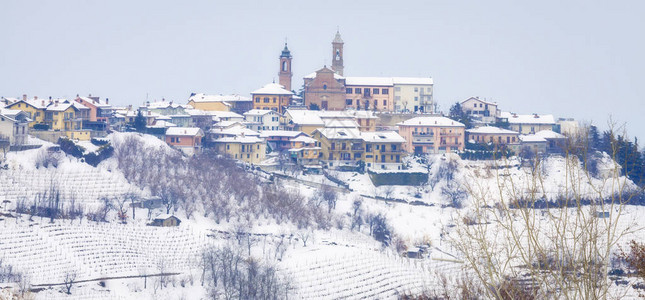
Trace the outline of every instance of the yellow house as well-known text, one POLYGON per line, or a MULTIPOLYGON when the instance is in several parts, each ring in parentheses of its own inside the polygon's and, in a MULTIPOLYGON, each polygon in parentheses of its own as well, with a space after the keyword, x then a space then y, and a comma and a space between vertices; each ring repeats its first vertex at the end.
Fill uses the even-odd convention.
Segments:
POLYGON ((49 105, 45 110, 45 117, 44 122, 49 126, 51 130, 60 131, 67 131, 78 130, 82 129, 82 120, 76 117, 76 113, 79 111, 72 103, 66 102, 60 103, 57 99, 54 103, 49 105))
POLYGON ((21 100, 11 104, 6 107, 7 109, 20 110, 25 112, 29 115, 27 116, 33 121, 29 123, 29 127, 32 127, 36 124, 40 123, 44 123, 45 114, 45 110, 49 102, 41 99, 42 100, 35 98, 31 100, 21 100))
POLYGON ((403 170, 402 159, 407 154, 403 149, 403 144, 407 141, 395 131, 379 131, 377 132, 362 132, 361 135, 365 143, 365 151, 364 160, 368 168, 388 170, 403 170))
POLYGON ((290 141, 290 149, 288 150, 291 156, 298 164, 306 166, 319 165, 319 155, 321 148, 316 146, 317 140, 307 136, 303 135, 295 138, 290 141))
POLYGON ((209 111, 234 111, 240 113, 250 110, 252 107, 250 98, 238 95, 206 95, 202 93, 194 94, 188 99, 187 104, 198 110, 209 111))
POLYGON ((320 147, 320 157, 321 161, 331 168, 342 167, 355 167, 359 165, 359 162, 363 160, 363 155, 365 151, 364 142, 360 131, 356 128, 318 128, 312 133, 312 137, 318 141, 316 146, 320 147))
POLYGON ((285 112, 286 108, 290 104, 293 94, 292 92, 287 90, 281 85, 273 83, 270 83, 257 90, 256 90, 251 93, 253 101, 253 109, 272 110, 282 114, 285 112))
POLYGON ((517 132, 521 134, 534 134, 540 131, 547 130, 552 130, 555 124, 556 124, 553 115, 540 115, 536 114, 528 115, 520 115, 513 113, 505 112, 500 113, 500 118, 504 121, 508 121, 510 129, 517 132))
POLYGON ((230 158, 243 161, 252 164, 257 164, 265 159, 266 147, 265 141, 255 136, 232 136, 228 137, 223 137, 214 141, 216 148, 219 153, 228 155, 230 158))

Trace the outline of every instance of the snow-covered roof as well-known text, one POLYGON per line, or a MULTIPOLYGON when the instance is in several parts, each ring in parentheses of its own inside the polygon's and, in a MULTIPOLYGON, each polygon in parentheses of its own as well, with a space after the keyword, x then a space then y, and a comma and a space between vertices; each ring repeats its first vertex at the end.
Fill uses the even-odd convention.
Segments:
POLYGON ((545 115, 531 114, 524 115, 520 115, 508 112, 501 112, 500 115, 501 118, 507 118, 510 124, 555 124, 555 120, 553 115, 549 114, 545 115))
MULTIPOLYGON (((314 79, 316 77, 317 73, 317 71, 312 73, 305 75, 304 78, 305 79, 314 79)), ((338 80, 346 78, 336 73, 333 74, 335 80, 338 80)))
POLYGON ((275 111, 271 110, 256 109, 252 109, 244 113, 244 116, 262 116, 273 112, 276 113, 275 111))
POLYGON ((204 136, 203 132, 200 128, 194 127, 171 127, 166 130, 166 135, 175 136, 197 136, 199 135, 204 136))
POLYGON ((317 140, 313 138, 309 137, 305 135, 301 135, 291 140, 293 142, 302 142, 306 144, 308 144, 315 143, 317 140))
POLYGON ((567 138, 563 135, 559 133, 555 132, 551 130, 543 130, 536 133, 535 132, 535 136, 537 136, 541 137, 545 139, 563 139, 567 138))
POLYGON ((89 110, 90 108, 86 106, 81 103, 74 101, 72 101, 72 105, 78 109, 81 110, 89 110))
POLYGON ((543 138, 539 136, 533 135, 520 135, 519 138, 523 143, 532 142, 546 142, 546 139, 543 138))
POLYGON ((363 86, 394 86, 393 78, 389 77, 346 77, 346 85, 348 86, 352 85, 363 86))
POLYGON ((83 97, 79 96, 78 98, 93 105, 97 107, 111 107, 111 105, 105 103, 101 103, 101 101, 97 98, 99 97, 94 97, 97 99, 95 99, 88 97, 83 97))
POLYGON ((433 79, 430 77, 393 77, 392 80, 394 85, 433 85, 433 79))
POLYGON ((161 214, 157 215, 154 219, 155 220, 165 220, 172 217, 179 219, 177 217, 171 214, 161 214))
POLYGON ((221 119, 228 118, 236 118, 241 119, 245 118, 241 115, 231 111, 208 111, 207 113, 211 115, 215 116, 221 119))
POLYGON ((177 127, 177 125, 167 121, 157 119, 157 120, 154 125, 147 127, 154 128, 162 128, 177 127))
POLYGON ((262 132, 261 130, 259 136, 264 138, 269 137, 288 137, 292 138, 301 135, 307 136, 303 132, 299 131, 278 130, 277 130, 263 130, 262 132))
POLYGON ((318 131, 324 136, 328 139, 362 139, 360 131, 356 128, 320 128, 315 130, 318 131))
POLYGON ((519 134, 518 132, 510 130, 500 128, 491 126, 484 126, 476 128, 465 130, 469 133, 486 134, 519 134))
POLYGON ((361 136, 365 142, 379 142, 400 143, 404 143, 405 139, 396 132, 394 131, 378 131, 374 132, 361 132, 361 136))
POLYGON ((191 116, 212 116, 209 112, 197 109, 186 109, 183 111, 187 114, 191 116))
POLYGON ((290 91, 286 90, 282 85, 274 83, 270 83, 263 86, 263 87, 252 92, 251 94, 260 94, 279 95, 292 95, 294 94, 290 91))
POLYGON ((68 102, 64 103, 62 103, 59 101, 58 103, 54 102, 54 103, 48 106, 47 106, 46 110, 49 111, 53 111, 57 112, 64 111, 71 107, 77 108, 73 105, 74 104, 68 102))
POLYGON ((343 118, 323 118, 322 120, 324 124, 324 127, 329 128, 355 128, 359 127, 358 123, 353 119, 343 118))
POLYGON ((484 104, 495 105, 497 105, 497 103, 491 102, 484 100, 483 100, 478 97, 471 97, 467 99, 460 102, 462 104, 468 101, 472 101, 471 100, 480 102, 484 104))
POLYGON ((288 109, 285 114, 286 115, 290 116, 294 124, 303 125, 308 125, 323 126, 324 124, 317 111, 307 110, 294 110, 288 109))
POLYGON ((252 99, 248 97, 235 94, 227 95, 207 95, 202 93, 198 93, 189 97, 188 102, 192 101, 197 102, 237 102, 252 101, 252 99))
POLYGON ((431 126, 454 127, 465 127, 465 125, 459 122, 445 117, 439 116, 427 116, 423 117, 418 117, 412 118, 402 122, 397 123, 397 125, 412 126, 431 126))
POLYGON ((226 143, 242 143, 246 144, 253 143, 263 142, 263 139, 261 139, 256 136, 239 136, 235 135, 237 136, 229 136, 220 138, 216 140, 215 141, 215 142, 226 143))
POLYGON ((258 136, 261 134, 258 132, 250 129, 242 125, 236 125, 226 128, 213 128, 210 132, 214 134, 233 136, 239 136, 243 135, 248 136, 258 136))
POLYGON ((148 104, 146 104, 146 107, 153 109, 174 108, 178 108, 183 107, 185 106, 172 101, 158 101, 156 102, 152 102, 148 104))

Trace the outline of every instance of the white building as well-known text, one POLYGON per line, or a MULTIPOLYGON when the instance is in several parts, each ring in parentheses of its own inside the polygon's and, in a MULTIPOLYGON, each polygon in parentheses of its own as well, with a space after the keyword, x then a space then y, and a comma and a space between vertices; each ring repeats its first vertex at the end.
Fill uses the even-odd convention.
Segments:
POLYGON ((244 113, 244 119, 248 128, 256 131, 265 130, 278 130, 282 129, 280 125, 280 117, 277 112, 272 110, 267 110, 253 109, 244 113))
POLYGON ((500 112, 496 103, 483 100, 476 97, 471 97, 465 100, 460 103, 462 111, 467 114, 470 115, 474 122, 485 124, 492 124, 496 122, 496 118, 499 116, 500 112))
POLYGON ((5 147, 2 145, 23 145, 27 144, 27 138, 29 131, 28 124, 30 120, 27 116, 27 113, 19 110, 4 109, 0 108, 0 147, 5 147))
POLYGON ((406 111, 431 113, 435 112, 436 108, 433 97, 433 79, 429 77, 416 78, 412 77, 393 77, 392 79, 394 87, 394 111, 398 112, 402 112, 406 111))

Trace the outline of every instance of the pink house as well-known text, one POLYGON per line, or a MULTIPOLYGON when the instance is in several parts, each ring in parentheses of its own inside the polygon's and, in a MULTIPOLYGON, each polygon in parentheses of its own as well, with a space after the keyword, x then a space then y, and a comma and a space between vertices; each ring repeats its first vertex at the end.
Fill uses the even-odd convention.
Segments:
POLYGON ((406 141, 403 145, 403 149, 408 152, 416 154, 436 154, 463 150, 465 138, 465 125, 461 123, 445 117, 437 116, 428 116, 426 117, 416 117, 397 124, 399 128, 399 133, 406 141))
POLYGON ((188 155, 192 155, 197 153, 201 151, 202 144, 202 139, 204 135, 203 131, 199 128, 195 127, 171 127, 166 130, 165 142, 173 147, 180 149, 183 152, 188 155))

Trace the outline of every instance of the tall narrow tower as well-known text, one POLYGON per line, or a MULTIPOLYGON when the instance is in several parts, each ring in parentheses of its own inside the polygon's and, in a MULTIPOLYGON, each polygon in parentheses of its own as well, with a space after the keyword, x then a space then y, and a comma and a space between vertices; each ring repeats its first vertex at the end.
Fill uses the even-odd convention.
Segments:
POLYGON ((338 30, 332 43, 333 48, 332 65, 332 70, 343 77, 343 72, 344 68, 343 63, 343 47, 344 43, 342 39, 338 30))
POLYGON ((291 65, 292 57, 285 41, 285 45, 280 56, 280 70, 278 74, 279 76, 279 84, 283 86, 286 90, 291 91, 292 72, 291 65))

